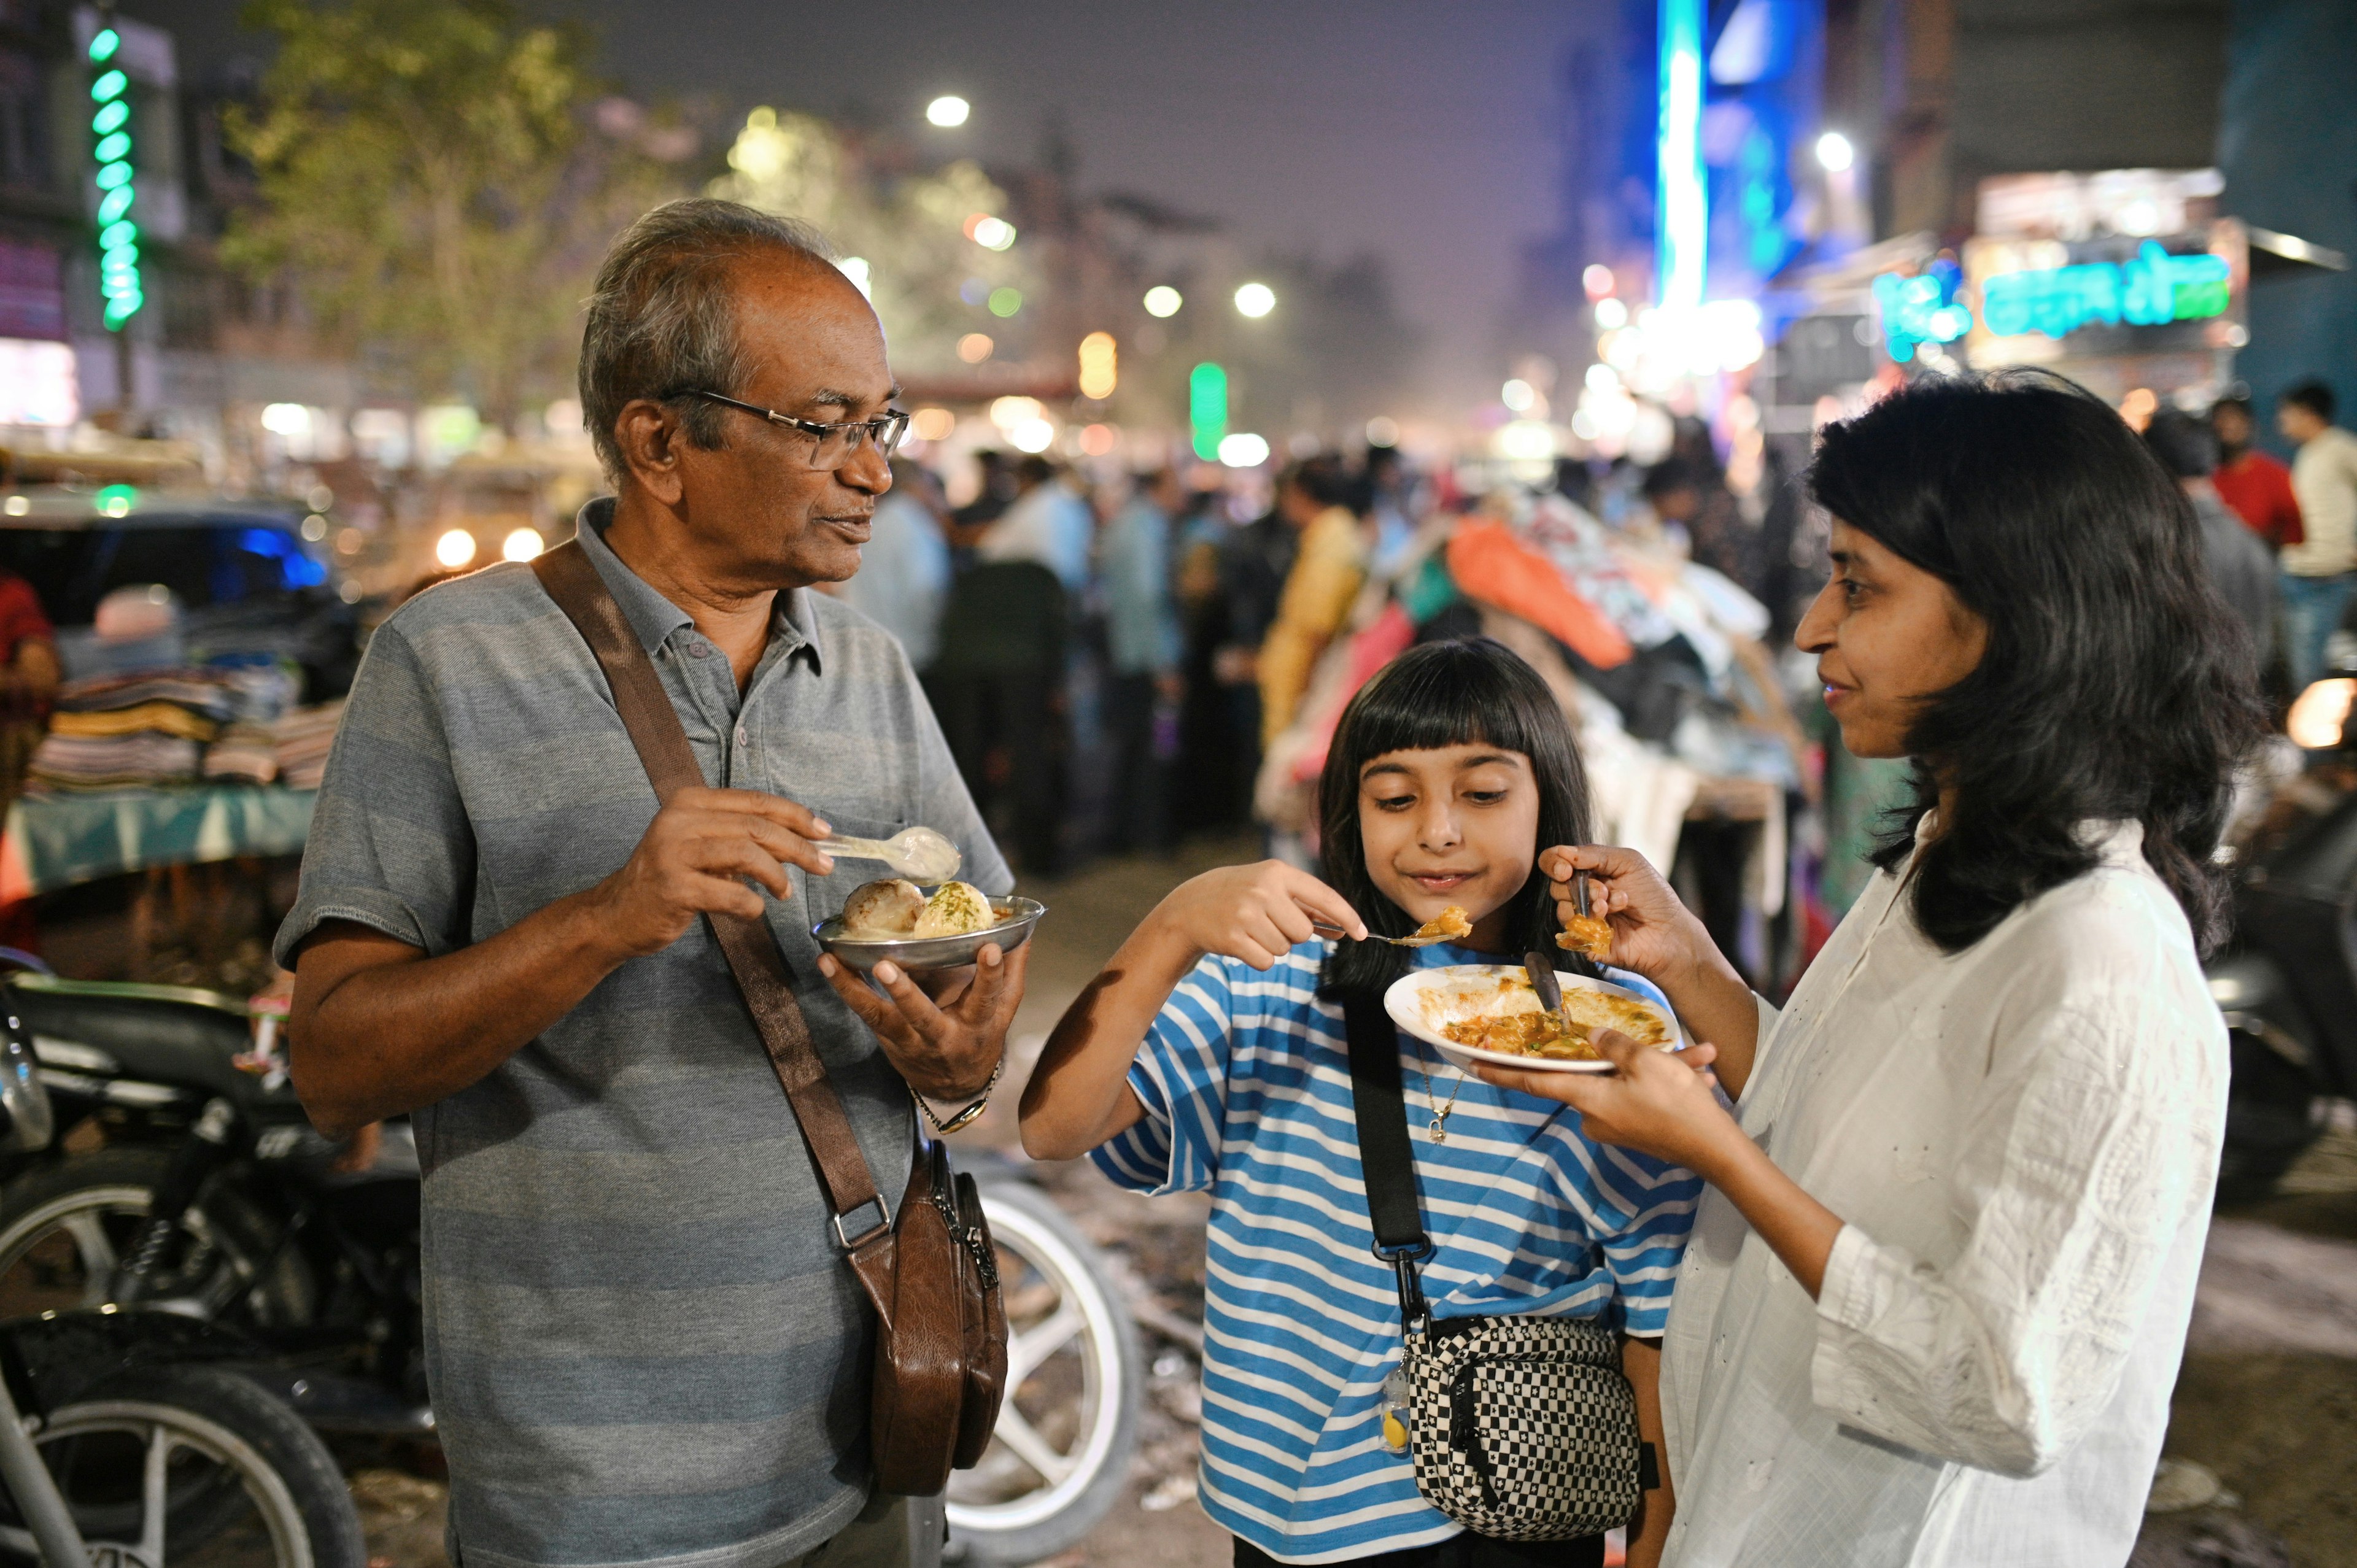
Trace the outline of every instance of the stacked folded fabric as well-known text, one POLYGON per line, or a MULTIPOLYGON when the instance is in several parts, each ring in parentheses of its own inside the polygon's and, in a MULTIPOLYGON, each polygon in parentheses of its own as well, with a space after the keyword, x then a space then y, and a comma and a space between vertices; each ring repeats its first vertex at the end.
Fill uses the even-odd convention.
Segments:
POLYGON ((225 783, 269 784, 276 779, 279 772, 274 728, 271 724, 242 720, 229 725, 205 754, 202 769, 205 779, 225 783))
POLYGON ((27 787, 43 790, 91 790, 187 784, 198 778, 202 749, 244 705, 241 690, 229 672, 186 668, 97 677, 67 683, 59 689, 48 735, 36 750, 28 768, 27 787))
POLYGON ((317 789, 320 785, 344 704, 339 701, 287 713, 273 727, 279 779, 290 789, 317 789))
POLYGON ((201 747, 195 740, 151 730, 111 736, 80 736, 52 733, 40 743, 28 768, 27 787, 30 791, 87 791, 188 784, 197 778, 201 747))

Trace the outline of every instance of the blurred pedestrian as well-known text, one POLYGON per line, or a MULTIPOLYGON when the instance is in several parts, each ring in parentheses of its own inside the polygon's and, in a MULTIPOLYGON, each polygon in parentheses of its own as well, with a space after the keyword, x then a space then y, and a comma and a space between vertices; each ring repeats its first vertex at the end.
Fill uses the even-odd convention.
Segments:
POLYGON ((2288 389, 2277 401, 2279 431, 2298 446, 2291 475, 2306 537, 2281 553, 2286 650, 2295 696, 2324 671, 2330 636, 2339 629, 2357 580, 2357 437, 2333 424, 2335 400, 2331 390, 2320 381, 2308 381, 2288 389))
POLYGON ((1095 531, 1093 512, 1087 499, 1071 488, 1054 464, 1036 455, 1024 457, 1016 467, 1017 499, 982 537, 975 553, 981 562, 1036 561, 1054 572, 1069 596, 1077 600, 1088 585, 1090 555, 1095 531))
POLYGON ((1017 496, 1017 479, 1005 452, 985 448, 973 454, 978 479, 974 498, 952 512, 952 543, 961 549, 971 549, 1003 514, 1017 496))
POLYGON ((2211 424, 2219 445, 2219 462, 2211 478, 2222 501, 2273 550, 2301 542, 2306 535, 2288 466, 2254 446, 2255 424, 2249 401, 2231 396, 2217 403, 2211 411, 2211 424))
MULTIPOLYGON (((1249 821, 1253 784, 1258 770, 1263 723, 1259 675, 1262 645, 1275 620, 1285 585, 1299 550, 1299 535, 1274 504, 1266 513, 1224 534, 1218 555, 1218 596, 1203 622, 1203 637, 1211 644, 1210 671, 1222 709, 1219 735, 1206 742, 1227 768, 1223 807, 1216 821, 1249 821)), ((1222 494, 1212 501, 1214 510, 1226 502, 1222 494)))
POLYGON ((1052 875, 1061 863, 1061 820, 1068 750, 1064 724, 1070 599, 1055 572, 1036 560, 1006 560, 981 564, 955 576, 941 620, 938 650, 924 682, 960 773, 987 820, 1012 815, 1012 844, 1019 868, 1031 876, 1052 875))
POLYGON ((1371 540, 1371 569, 1379 575, 1390 575, 1405 556, 1416 531, 1415 480, 1398 447, 1370 445, 1365 454, 1361 489, 1371 540))
POLYGON ((1320 654, 1343 625, 1368 572, 1369 546, 1360 517, 1350 508, 1348 479, 1332 458, 1318 456, 1287 468, 1278 486, 1276 514, 1301 536, 1299 551, 1286 579, 1275 618, 1262 645, 1257 665, 1261 699, 1261 743, 1264 749, 1293 721, 1320 654))
POLYGON ((61 670, 56 648, 54 628, 31 582, 14 573, 0 569, 0 806, 21 792, 27 765, 45 733, 50 703, 59 683, 61 670))
POLYGON ((899 639, 913 667, 922 672, 932 665, 938 642, 939 621, 951 576, 950 517, 938 483, 928 469, 902 458, 893 461, 894 488, 877 502, 857 574, 838 587, 835 594, 899 639))
POLYGON ((1694 545, 1690 525, 1703 510, 1704 483, 1694 468, 1684 460, 1671 457, 1644 470, 1639 489, 1645 506, 1632 512, 1623 531, 1673 554, 1690 555, 1694 545))
POLYGON ((1167 849, 1173 839, 1167 783, 1176 746, 1180 683, 1181 631, 1171 581, 1171 526, 1187 493, 1174 470, 1165 469, 1139 477, 1129 500, 1104 527, 1099 552, 1106 623, 1108 682, 1103 706, 1114 756, 1110 846, 1115 849, 1167 849))
POLYGON ((2254 654, 2253 678, 2266 669, 2273 654, 2276 576, 2273 556, 2265 542, 2223 502, 2212 478, 2218 448, 2212 425, 2176 409, 2164 408, 2154 414, 2144 433, 2145 442, 2186 493, 2201 528, 2201 545, 2212 583, 2248 631, 2254 654))

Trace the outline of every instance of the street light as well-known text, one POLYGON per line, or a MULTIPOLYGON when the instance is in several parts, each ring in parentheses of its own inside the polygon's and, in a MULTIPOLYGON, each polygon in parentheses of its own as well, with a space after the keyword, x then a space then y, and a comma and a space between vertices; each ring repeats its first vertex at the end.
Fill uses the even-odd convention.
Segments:
POLYGON ((1830 172, 1841 172, 1849 169, 1855 161, 1855 149, 1847 137, 1837 131, 1827 131, 1819 137, 1815 145, 1815 156, 1821 166, 1830 172))
POLYGON ((1234 305, 1239 313, 1249 318, 1265 317, 1274 308, 1276 300, 1273 290, 1262 283, 1249 282, 1238 288, 1233 296, 1234 305))
POLYGON ((1148 314, 1157 318, 1167 318, 1176 314, 1183 306, 1183 297, 1178 290, 1168 285, 1157 285, 1147 290, 1143 298, 1143 306, 1148 314))
POLYGON ((942 128, 953 128, 963 125, 969 118, 971 105, 963 98, 954 95, 942 95, 931 102, 926 110, 926 118, 932 125, 942 128))

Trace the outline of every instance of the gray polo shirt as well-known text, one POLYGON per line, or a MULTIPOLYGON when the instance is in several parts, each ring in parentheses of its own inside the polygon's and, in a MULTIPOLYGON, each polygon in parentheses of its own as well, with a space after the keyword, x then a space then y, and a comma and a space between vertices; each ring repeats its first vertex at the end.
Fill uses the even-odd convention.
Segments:
MULTIPOLYGON (((413 1116, 423 1165, 425 1369, 451 1471, 451 1532, 466 1568, 657 1563, 690 1568, 769 1568, 826 1540, 855 1516, 867 1487, 867 1309, 829 1230, 828 1211, 791 1112, 709 929, 701 920, 664 952, 623 963, 569 1014, 479 1083, 413 1116)), ((437 955, 479 941, 620 868, 655 815, 656 800, 587 648, 524 564, 501 564, 430 589, 380 628, 359 671, 307 845, 298 899, 276 940, 281 962, 323 920, 352 920, 437 955)), ((584 509, 580 540, 651 656, 709 783, 775 793, 813 807, 840 832, 877 837, 926 822, 960 843, 969 880, 996 894, 1012 886, 897 641, 853 609, 807 590, 780 596, 769 646, 740 703, 727 658, 603 544, 611 500, 584 509)), ((825 879, 789 867, 794 895, 769 910, 812 1030, 882 1190, 896 1203, 908 1171, 911 1101, 873 1038, 817 973, 810 927, 881 868, 846 859, 825 879)))

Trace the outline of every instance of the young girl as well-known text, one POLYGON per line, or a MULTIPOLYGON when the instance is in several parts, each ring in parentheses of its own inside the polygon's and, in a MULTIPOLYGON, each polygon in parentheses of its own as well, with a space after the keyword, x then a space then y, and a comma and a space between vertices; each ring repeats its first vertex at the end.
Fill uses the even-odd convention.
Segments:
MULTIPOLYGON (((1522 1544, 1471 1540, 1417 1495, 1409 1457, 1383 1443, 1380 1388, 1403 1347, 1394 1270, 1376 1257, 1357 1145, 1341 998, 1374 995, 1414 965, 1518 961, 1528 950, 1557 954, 1554 897, 1535 865, 1541 847, 1581 843, 1587 832, 1586 781, 1563 714, 1535 671, 1487 639, 1418 647, 1378 673, 1344 712, 1320 782, 1325 882, 1276 862, 1213 871, 1178 886, 1148 917, 1060 1021, 1023 1100, 1022 1139, 1035 1158, 1092 1157, 1117 1183, 1151 1193, 1210 1188, 1200 1497, 1211 1517, 1235 1534, 1237 1563, 1378 1562, 1389 1567, 1598 1564, 1602 1540, 1522 1544), (1404 936, 1454 905, 1473 923, 1464 942, 1407 950, 1367 940, 1368 931, 1404 936), (1321 940, 1313 921, 1351 939, 1321 940)), ((1662 1162, 1598 1147, 1554 1102, 1481 1083, 1404 1033, 1397 1036, 1423 1224, 1436 1248, 1419 1272, 1437 1318, 1524 1313, 1609 1317, 1621 1328, 1646 1441, 1657 1441, 1657 1337, 1698 1192, 1693 1176, 1662 1162)), ((1670 1520, 1668 1488, 1649 1491, 1629 1561, 1653 1563, 1670 1520)))

